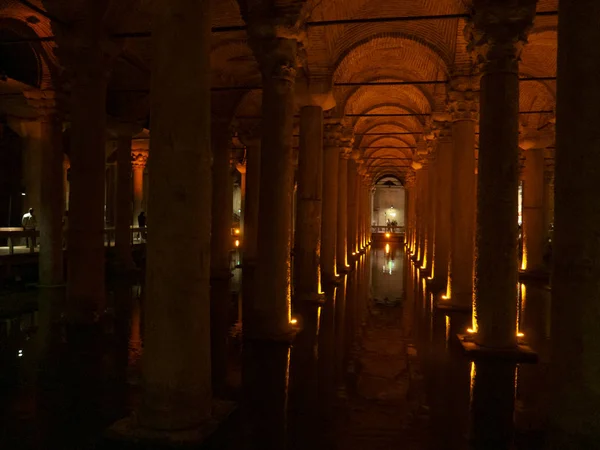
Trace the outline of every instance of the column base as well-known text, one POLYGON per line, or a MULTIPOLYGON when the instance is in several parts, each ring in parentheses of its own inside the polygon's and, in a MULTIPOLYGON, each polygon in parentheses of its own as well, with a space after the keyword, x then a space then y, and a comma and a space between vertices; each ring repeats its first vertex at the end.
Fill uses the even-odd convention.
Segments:
POLYGON ((445 298, 444 299, 444 295, 435 302, 435 308, 442 311, 449 312, 455 312, 459 313, 472 314, 472 305, 468 305, 460 304, 453 302, 452 299, 445 298))
POLYGON ((513 361, 519 363, 538 363, 538 354, 534 351, 526 344, 522 342, 517 343, 517 346, 513 348, 497 348, 485 347, 478 344, 473 340, 473 335, 469 334, 458 334, 457 336, 465 354, 471 360, 485 359, 506 360, 513 361))
POLYGON ((351 267, 349 266, 342 266, 344 267, 340 267, 336 270, 338 271, 338 276, 347 274, 351 271, 351 267))
MULTIPOLYGON (((231 415, 236 410, 236 404, 232 402, 213 400, 212 417, 197 428, 185 430, 175 430, 171 431, 147 429, 139 426, 134 415, 118 421, 109 428, 105 434, 105 442, 118 441, 128 444, 150 446, 154 449, 181 448, 187 448, 191 447, 196 448, 202 444, 206 444, 212 439, 219 428, 231 415)), ((112 443, 110 448, 113 448, 112 443)))
POLYGON ((325 303, 326 297, 324 293, 320 293, 310 292, 311 293, 304 292, 299 293, 295 293, 294 298, 296 302, 306 303, 313 304, 321 305, 325 303))
POLYGON ((550 272, 545 270, 537 270, 532 270, 519 271, 518 275, 519 277, 519 281, 532 281, 549 282, 550 278, 550 272))

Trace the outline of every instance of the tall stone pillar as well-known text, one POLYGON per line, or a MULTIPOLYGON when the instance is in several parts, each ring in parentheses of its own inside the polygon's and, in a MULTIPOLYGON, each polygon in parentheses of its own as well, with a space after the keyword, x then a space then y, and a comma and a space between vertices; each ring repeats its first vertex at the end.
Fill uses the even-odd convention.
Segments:
POLYGON ((555 179, 554 158, 550 159, 546 159, 545 163, 544 178, 544 194, 543 198, 544 220, 544 229, 546 238, 551 237, 550 231, 551 227, 554 222, 555 189, 554 188, 555 184, 554 177, 555 179))
POLYGON ((222 393, 225 387, 228 356, 227 348, 228 336, 228 318, 230 298, 231 262, 232 239, 231 235, 233 203, 233 181, 231 171, 231 133, 228 120, 219 118, 213 118, 211 132, 212 162, 212 203, 210 274, 210 285, 211 303, 210 307, 211 323, 211 352, 212 386, 214 392, 222 393))
POLYGON ((436 239, 435 233, 436 227, 436 208, 437 194, 436 190, 438 174, 437 169, 437 154, 434 142, 431 142, 428 154, 429 167, 427 192, 428 190, 427 207, 426 242, 426 264, 424 264, 425 269, 430 273, 430 277, 434 275, 434 250, 436 239))
POLYGON ((117 162, 112 160, 110 163, 106 164, 105 175, 105 227, 114 227, 116 218, 116 207, 117 162))
POLYGON ((470 310, 472 306, 473 284, 475 212, 476 208, 475 161, 475 130, 478 107, 478 94, 472 77, 456 77, 451 80, 448 96, 448 104, 449 110, 452 115, 452 136, 453 140, 452 155, 451 190, 450 228, 449 289, 450 293, 449 304, 461 309, 470 310))
POLYGON ((248 326, 250 321, 245 319, 251 317, 253 300, 256 291, 255 286, 255 274, 257 255, 258 214, 260 187, 260 174, 261 144, 260 140, 257 136, 247 135, 242 137, 246 147, 246 192, 243 211, 244 217, 244 232, 242 236, 242 305, 243 329, 244 335, 249 334, 248 326))
POLYGON ((597 128, 600 123, 600 87, 597 81, 597 74, 600 70, 600 48, 590 44, 600 40, 600 3, 592 0, 582 0, 575 2, 561 2, 558 29, 558 50, 555 193, 556 197, 553 247, 551 331, 551 394, 550 425, 554 432, 549 440, 553 449, 592 449, 600 439, 600 363, 600 337, 598 333, 600 260, 597 256, 600 252, 600 201, 597 185, 600 175, 600 135, 597 128))
POLYGON ((405 176, 404 184, 407 200, 405 207, 407 214, 406 213, 405 232, 405 240, 408 251, 412 253, 414 252, 414 240, 415 232, 414 234, 415 220, 415 202, 416 198, 415 191, 416 185, 415 187, 416 180, 415 173, 412 171, 405 176))
POLYGON ((253 299, 250 337, 278 340, 287 340, 294 333, 290 323, 291 283, 290 262, 292 223, 293 174, 292 141, 293 137, 294 89, 297 60, 298 35, 291 29, 282 30, 276 27, 274 21, 296 22, 297 17, 280 10, 278 6, 272 7, 270 21, 265 22, 264 12, 260 7, 252 9, 245 2, 240 4, 248 26, 249 41, 261 70, 263 91, 262 108, 263 127, 262 131, 261 168, 260 210, 257 242, 258 248, 255 278, 256 294, 253 299))
POLYGON ((69 191, 70 183, 69 179, 70 169, 70 160, 67 155, 63 155, 63 176, 62 180, 63 186, 64 212, 69 211, 69 191))
POLYGON ((210 2, 173 1, 157 4, 154 13, 152 36, 153 46, 153 64, 151 90, 153 97, 151 113, 152 135, 150 146, 149 172, 152 179, 149 189, 148 211, 152 221, 149 225, 147 248, 147 263, 143 371, 143 397, 137 419, 141 427, 168 433, 199 428, 211 415, 210 298, 209 294, 211 217, 211 175, 210 46, 210 2), (173 211, 184 212, 191 227, 183 227, 173 216, 173 211), (192 55, 188 50, 191 44, 195 50, 192 55))
POLYGON ((148 151, 141 149, 133 149, 131 153, 132 165, 132 175, 133 197, 133 218, 132 222, 134 226, 139 227, 138 217, 141 212, 144 211, 144 173, 148 159, 148 151))
POLYGON ((323 182, 323 108, 318 105, 308 105, 302 107, 300 111, 300 145, 298 174, 296 228, 294 248, 294 276, 295 298, 299 301, 317 301, 320 297, 320 269, 322 200, 323 182))
POLYGON ((352 139, 344 135, 342 139, 342 145, 339 158, 338 177, 337 214, 337 236, 336 255, 337 269, 338 273, 346 273, 349 267, 348 264, 349 259, 347 254, 348 230, 348 161, 350 157, 352 149, 352 139))
POLYGON ((525 151, 525 160, 523 190, 522 218, 523 236, 523 257, 521 266, 521 270, 533 273, 545 272, 544 258, 545 239, 547 235, 544 225, 544 211, 543 207, 544 189, 544 169, 545 164, 543 148, 532 148, 525 151))
POLYGON ((242 236, 244 236, 245 226, 245 211, 246 189, 246 176, 247 172, 246 167, 246 161, 241 162, 237 162, 235 167, 240 175, 240 207, 241 211, 240 220, 240 232, 242 236))
POLYGON ((450 126, 444 122, 437 131, 437 150, 436 169, 437 167, 435 210, 436 220, 435 225, 434 282, 435 287, 440 290, 445 291, 448 278, 448 269, 450 250, 450 218, 451 214, 452 168, 452 142, 450 126))
POLYGON ((105 258, 104 235, 106 111, 106 92, 109 66, 114 55, 108 54, 105 46, 98 45, 97 36, 88 36, 69 42, 65 36, 57 40, 59 51, 69 55, 64 58, 67 71, 71 73, 71 133, 70 156, 71 160, 70 183, 70 201, 68 235, 67 301, 68 305, 67 320, 72 323, 89 323, 93 321, 95 314, 103 309, 105 302, 105 258))
POLYGON ((339 142, 341 135, 341 124, 337 123, 328 123, 325 128, 325 132, 323 166, 323 196, 321 244, 321 267, 322 281, 325 283, 330 282, 336 277, 336 254, 337 232, 337 209, 339 166, 339 142))
POLYGON ((358 252, 357 219, 358 210, 357 207, 357 197, 356 193, 358 181, 357 178, 357 165, 353 152, 347 164, 348 166, 347 185, 348 189, 347 200, 348 209, 347 214, 348 219, 347 232, 348 250, 347 254, 353 259, 358 252))
POLYGON ((115 230, 115 245, 118 265, 120 270, 127 270, 133 268, 134 265, 132 257, 132 234, 131 230, 132 220, 132 168, 131 155, 132 133, 127 133, 127 129, 120 132, 117 141, 117 168, 115 230))
POLYGON ((38 228, 40 232, 39 273, 39 284, 44 287, 61 285, 64 281, 62 225, 63 205, 62 178, 63 171, 62 132, 62 122, 56 106, 56 93, 51 91, 31 91, 23 93, 28 102, 36 111, 39 115, 38 121, 27 123, 29 145, 28 149, 35 148, 40 159, 38 167, 40 171, 34 174, 38 179, 38 186, 43 187, 38 191, 39 207, 36 213, 38 217, 38 228))
POLYGON ((417 173, 418 192, 417 197, 419 213, 417 227, 418 233, 417 237, 418 253, 418 259, 419 267, 426 268, 427 260, 427 232, 429 217, 428 218, 429 184, 429 166, 427 162, 423 161, 421 169, 417 173))
POLYGON ((476 49, 481 68, 480 102, 481 106, 478 170, 476 247, 475 273, 474 324, 476 342, 482 346, 496 348, 516 347, 517 289, 518 256, 517 251, 518 228, 517 219, 518 210, 519 126, 519 96, 518 63, 521 50, 535 13, 536 0, 520 0, 507 5, 502 1, 475 0, 471 43, 476 49))

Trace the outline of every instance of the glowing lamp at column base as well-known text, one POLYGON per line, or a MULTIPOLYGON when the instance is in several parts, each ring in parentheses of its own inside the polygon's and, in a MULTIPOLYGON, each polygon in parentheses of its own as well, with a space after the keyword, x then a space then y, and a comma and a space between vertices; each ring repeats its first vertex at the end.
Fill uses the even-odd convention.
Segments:
POLYGON ((290 324, 295 325, 297 325, 298 321, 296 318, 292 318, 290 321, 290 324))
POLYGON ((468 328, 467 331, 467 333, 471 334, 475 334, 475 330, 472 328, 468 328))
POLYGON ((240 241, 236 239, 234 243, 235 247, 239 247, 240 245, 240 241))
POLYGON ((385 233, 385 237, 388 238, 390 238, 390 233, 385 233))

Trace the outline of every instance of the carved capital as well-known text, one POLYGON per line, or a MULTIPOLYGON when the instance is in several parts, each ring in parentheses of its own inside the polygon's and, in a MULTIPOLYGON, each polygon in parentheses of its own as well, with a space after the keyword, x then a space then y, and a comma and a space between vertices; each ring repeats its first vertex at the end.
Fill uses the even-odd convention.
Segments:
POLYGON ((439 122, 435 121, 433 127, 433 131, 438 143, 444 143, 451 142, 452 138, 452 132, 451 123, 447 121, 439 122))
POLYGON ((41 90, 34 89, 23 91, 23 94, 29 106, 34 109, 41 119, 47 118, 59 112, 59 106, 64 102, 64 97, 55 91, 51 90, 41 90))
POLYGON ((414 187, 416 182, 416 177, 415 172, 411 171, 406 174, 404 181, 404 187, 409 189, 414 187))
POLYGON ((460 76, 451 78, 448 86, 447 103, 448 112, 450 113, 453 121, 464 120, 470 120, 474 121, 478 120, 479 104, 478 80, 471 76, 460 76))
POLYGON ((337 121, 333 121, 324 124, 324 147, 339 147, 341 143, 342 133, 343 129, 342 124, 337 121))
POLYGON ((524 45, 527 41, 527 36, 533 25, 537 0, 512 0, 508 2, 504 0, 474 0, 472 18, 465 28, 465 36, 469 42, 468 49, 474 52, 478 64, 482 73, 501 72, 518 72, 518 63, 524 45))
POLYGON ((134 150, 136 149, 132 150, 132 166, 135 168, 141 169, 143 170, 146 166, 148 158, 148 151, 144 150, 134 150))

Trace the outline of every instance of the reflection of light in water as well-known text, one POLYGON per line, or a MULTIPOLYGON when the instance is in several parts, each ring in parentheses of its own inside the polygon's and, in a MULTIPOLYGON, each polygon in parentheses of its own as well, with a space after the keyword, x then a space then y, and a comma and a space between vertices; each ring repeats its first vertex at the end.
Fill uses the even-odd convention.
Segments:
POLYGON ((388 254, 390 253, 390 246, 388 242, 385 246, 385 253, 388 254))
POLYGON ((447 350, 448 348, 450 337, 451 326, 450 317, 449 315, 445 315, 445 345, 447 350))
POLYGON ((521 328, 523 323, 523 314, 525 310, 526 298, 526 287, 524 283, 519 283, 518 288, 519 286, 520 295, 517 300, 518 300, 517 307, 517 315, 516 328, 518 337, 522 337, 525 335, 521 332, 521 328))
POLYGON ((471 362, 470 379, 470 403, 473 404, 473 395, 475 380, 476 373, 476 369, 475 362, 471 362))
POLYGON ((23 351, 21 348, 19 351, 18 349, 18 354, 16 355, 20 358, 23 357, 23 351))

